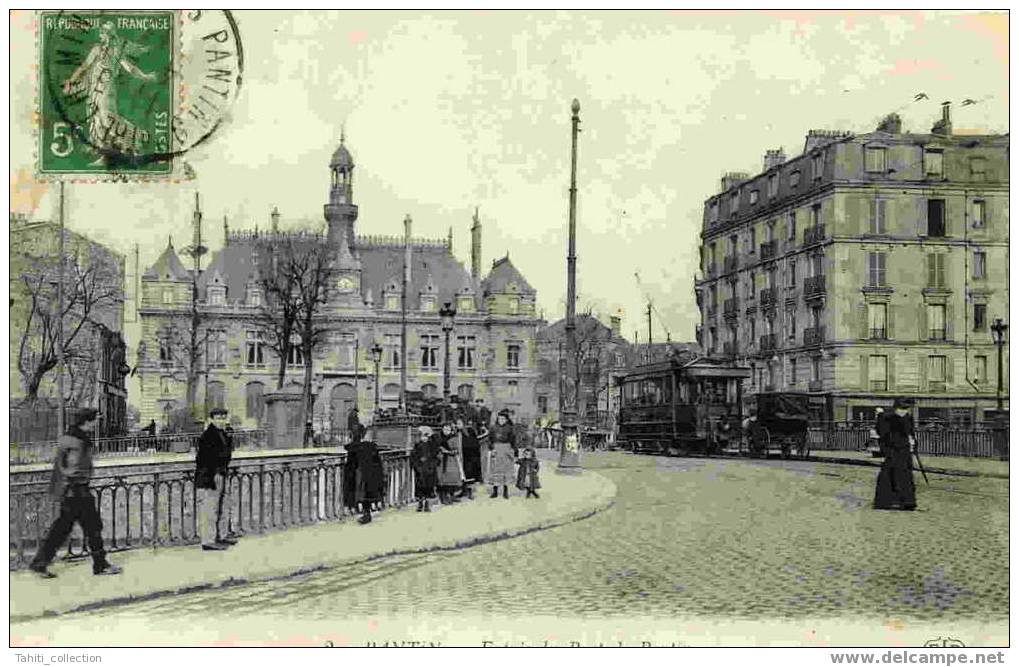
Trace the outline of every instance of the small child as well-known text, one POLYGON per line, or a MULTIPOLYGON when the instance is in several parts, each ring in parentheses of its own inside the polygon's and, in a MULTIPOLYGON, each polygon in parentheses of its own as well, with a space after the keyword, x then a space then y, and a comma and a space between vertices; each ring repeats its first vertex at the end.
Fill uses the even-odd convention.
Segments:
POLYGON ((521 457, 518 461, 519 465, 516 485, 518 489, 527 491, 525 497, 529 497, 540 498, 536 490, 541 487, 538 475, 539 467, 539 462, 536 456, 536 451, 533 446, 529 445, 521 450, 521 457))

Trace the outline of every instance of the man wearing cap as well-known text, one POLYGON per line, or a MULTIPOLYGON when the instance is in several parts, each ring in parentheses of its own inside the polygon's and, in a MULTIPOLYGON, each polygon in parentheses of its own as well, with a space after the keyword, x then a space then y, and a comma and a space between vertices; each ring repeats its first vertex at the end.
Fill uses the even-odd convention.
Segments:
POLYGON ((99 412, 93 409, 87 409, 79 413, 73 424, 58 442, 50 486, 50 495, 60 504, 59 515, 50 528, 40 549, 29 566, 31 570, 44 578, 57 577, 47 569, 61 544, 67 539, 75 522, 82 527, 93 562, 93 573, 97 575, 115 575, 121 572, 121 568, 110 564, 106 559, 102 535, 102 522, 96 507, 95 500, 89 489, 89 483, 93 473, 92 450, 93 445, 87 433, 93 426, 99 412))
POLYGON ((228 413, 224 408, 213 408, 209 413, 210 420, 205 430, 199 438, 196 459, 195 487, 198 491, 199 508, 198 523, 202 549, 206 551, 222 551, 237 541, 225 536, 226 530, 220 531, 225 491, 226 475, 232 453, 232 449, 229 436, 225 431, 228 413))
POLYGON ((915 443, 914 436, 914 428, 908 400, 899 398, 895 401, 893 414, 883 414, 876 424, 882 450, 885 455, 877 480, 873 505, 874 509, 893 510, 916 510, 916 499, 912 468, 911 446, 915 443))

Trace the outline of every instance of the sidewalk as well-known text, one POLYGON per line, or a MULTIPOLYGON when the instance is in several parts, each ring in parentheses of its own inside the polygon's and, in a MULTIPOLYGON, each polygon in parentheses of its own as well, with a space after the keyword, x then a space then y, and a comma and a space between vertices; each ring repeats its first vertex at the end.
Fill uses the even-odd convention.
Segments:
POLYGON ((355 518, 245 537, 226 552, 204 552, 197 546, 131 550, 110 555, 110 561, 125 568, 120 576, 98 577, 91 574, 91 561, 57 562, 50 569, 59 577, 45 581, 27 570, 10 573, 10 622, 15 622, 159 596, 284 577, 397 554, 455 549, 502 539, 579 520, 610 507, 617 492, 614 483, 590 470, 576 476, 555 474, 555 463, 543 456, 541 499, 526 499, 515 488, 509 500, 488 498, 489 487, 476 487, 475 500, 434 508, 431 514, 416 513, 415 506, 375 513, 372 524, 360 526, 355 518))
MULTIPOLYGON (((990 458, 980 458, 921 455, 925 470, 930 474, 939 474, 1004 478, 1009 478, 1009 462, 990 458)), ((812 450, 809 458, 815 461, 880 467, 882 459, 871 456, 869 452, 812 450)))

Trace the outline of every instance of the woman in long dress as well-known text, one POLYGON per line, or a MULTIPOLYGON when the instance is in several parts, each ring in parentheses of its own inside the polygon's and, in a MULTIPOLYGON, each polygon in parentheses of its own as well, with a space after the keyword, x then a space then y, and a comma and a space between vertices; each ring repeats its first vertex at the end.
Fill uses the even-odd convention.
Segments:
POLYGON ((916 510, 915 484, 913 479, 911 446, 914 441, 914 430, 912 418, 909 412, 909 404, 900 398, 895 402, 893 415, 885 413, 879 416, 876 426, 884 455, 884 459, 877 479, 873 507, 877 509, 904 510, 916 510))
POLYGON ((515 482, 515 464, 517 456, 516 445, 516 438, 513 425, 509 418, 509 412, 504 409, 498 413, 495 424, 490 433, 490 463, 488 477, 488 483, 492 485, 492 498, 498 497, 498 490, 501 485, 504 499, 509 497, 508 488, 510 484, 515 482))
POLYGON ((456 423, 462 445, 463 469, 465 479, 462 494, 469 499, 473 499, 473 483, 480 483, 482 478, 481 449, 478 435, 473 426, 465 425, 463 418, 458 418, 456 423))
POLYGON ((461 454, 457 447, 459 440, 451 423, 445 423, 442 428, 442 433, 437 439, 439 455, 438 483, 440 502, 444 504, 458 502, 454 494, 462 488, 463 480, 461 454))

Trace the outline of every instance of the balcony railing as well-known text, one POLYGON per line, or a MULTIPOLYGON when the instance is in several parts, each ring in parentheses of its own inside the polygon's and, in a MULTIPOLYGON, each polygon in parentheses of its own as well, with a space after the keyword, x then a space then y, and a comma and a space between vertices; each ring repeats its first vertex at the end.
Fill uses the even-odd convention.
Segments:
POLYGON ((815 327, 804 329, 804 345, 809 346, 816 346, 821 344, 825 338, 825 329, 822 325, 821 327, 815 327))
POLYGON ((887 332, 886 328, 870 328, 869 333, 869 338, 877 340, 883 340, 887 339, 887 332))
POLYGON ((819 243, 825 240, 825 226, 822 224, 807 228, 804 231, 804 240, 803 244, 805 247, 819 243))
POLYGON ((739 308, 739 300, 736 296, 728 299, 724 303, 724 315, 727 317, 733 317, 737 315, 739 308))
POLYGON ((774 333, 762 335, 759 340, 760 349, 763 352, 773 351, 776 347, 776 337, 774 333))
POLYGON ((805 281, 804 286, 804 294, 806 298, 809 298, 821 296, 826 292, 826 276, 822 274, 822 275, 808 277, 805 281))
POLYGON ((723 345, 723 355, 729 357, 735 357, 738 351, 737 346, 735 342, 724 342, 723 345))
POLYGON ((728 273, 734 271, 738 269, 738 257, 734 255, 732 256, 728 256, 724 258, 724 271, 728 273))
POLYGON ((776 288, 765 288, 760 291, 760 303, 762 307, 774 306, 777 300, 776 295, 776 288))
POLYGON ((717 265, 713 262, 708 264, 707 268, 706 273, 709 278, 714 277, 717 273, 717 265))
POLYGON ((933 341, 945 341, 947 337, 946 334, 946 329, 942 328, 931 328, 928 332, 928 340, 933 341))
POLYGON ((768 241, 760 244, 760 256, 762 261, 773 259, 776 253, 776 241, 768 241))
POLYGON ((822 381, 818 380, 811 380, 808 384, 808 391, 815 392, 822 391, 823 387, 822 381))

